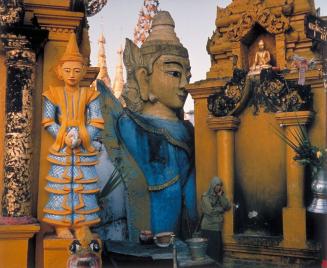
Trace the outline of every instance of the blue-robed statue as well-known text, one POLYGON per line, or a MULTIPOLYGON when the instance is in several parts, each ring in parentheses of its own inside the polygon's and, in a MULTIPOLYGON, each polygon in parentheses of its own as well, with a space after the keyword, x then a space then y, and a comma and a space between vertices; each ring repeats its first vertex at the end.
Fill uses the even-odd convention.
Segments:
MULTIPOLYGON (((97 87, 101 93, 102 111, 105 122, 105 127, 103 140, 108 158, 121 178, 123 190, 120 197, 125 205, 128 236, 129 240, 137 240, 141 230, 150 230, 155 234, 160 232, 171 231, 180 236, 191 233, 197 219, 195 178, 194 163, 193 127, 189 122, 182 119, 182 111, 187 95, 185 88, 190 78, 190 68, 187 50, 181 44, 174 31, 174 22, 168 12, 161 11, 154 18, 150 35, 140 49, 127 38, 124 53, 124 62, 127 69, 127 86, 123 94, 127 107, 123 109, 120 103, 103 83, 99 81, 97 87)), ((100 235, 106 239, 111 239, 106 229, 111 227, 105 221, 115 216, 107 217, 110 213, 110 208, 115 208, 114 199, 103 198, 104 203, 102 212, 103 223, 97 228, 100 235)))

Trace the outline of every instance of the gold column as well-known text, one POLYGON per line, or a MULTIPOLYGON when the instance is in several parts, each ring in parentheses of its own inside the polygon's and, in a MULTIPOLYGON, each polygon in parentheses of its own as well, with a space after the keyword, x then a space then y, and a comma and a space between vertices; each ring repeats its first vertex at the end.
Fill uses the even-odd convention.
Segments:
MULTIPOLYGON (((286 164, 287 201, 287 207, 283 209, 283 246, 291 248, 306 248, 306 211, 304 207, 304 167, 296 161, 294 159, 295 153, 293 149, 286 145, 285 144, 286 164)), ((313 113, 309 111, 302 111, 298 112, 294 112, 276 113, 276 119, 281 126, 284 127, 285 136, 294 143, 298 144, 293 135, 300 131, 300 126, 304 126, 311 122, 313 118, 313 113)))
MULTIPOLYGON (((216 131, 217 153, 217 175, 222 179, 224 183, 224 187, 226 194, 227 198, 233 203, 234 190, 234 173, 235 167, 234 168, 235 141, 235 131, 237 130, 240 123, 240 120, 234 116, 216 117, 209 115, 207 122, 210 129, 216 131)), ((233 242, 234 226, 234 213, 232 209, 225 213, 225 219, 223 231, 224 242, 233 242)))
POLYGON ((215 173, 215 164, 216 160, 215 157, 216 153, 215 150, 215 146, 210 146, 204 145, 215 143, 215 138, 213 134, 208 128, 205 121, 201 121, 200 117, 202 117, 204 113, 207 113, 206 98, 196 98, 195 101, 195 113, 194 111, 195 119, 194 117, 196 127, 195 128, 195 155, 196 175, 196 179, 197 193, 198 205, 201 195, 207 190, 210 180, 215 173))
MULTIPOLYGON (((196 176, 197 198, 199 205, 200 199, 202 194, 207 191, 210 183, 211 178, 216 174, 216 143, 215 134, 209 128, 206 121, 201 119, 208 117, 207 97, 214 92, 214 88, 221 86, 219 81, 211 81, 208 83, 199 83, 191 84, 187 86, 187 91, 191 94, 194 101, 195 140, 195 156, 196 176)), ((200 207, 198 204, 198 210, 200 207)))

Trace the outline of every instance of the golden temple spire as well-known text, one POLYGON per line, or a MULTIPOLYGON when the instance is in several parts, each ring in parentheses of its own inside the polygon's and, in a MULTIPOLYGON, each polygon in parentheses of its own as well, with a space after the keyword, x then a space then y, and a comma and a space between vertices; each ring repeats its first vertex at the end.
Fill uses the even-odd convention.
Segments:
POLYGON ((100 69, 97 79, 102 80, 109 89, 111 86, 111 80, 108 73, 107 63, 106 58, 105 47, 106 41, 104 36, 102 32, 98 40, 99 47, 98 56, 98 66, 100 69))
POLYGON ((114 94, 117 99, 120 99, 123 89, 124 85, 123 68, 123 51, 122 47, 120 47, 117 52, 118 54, 118 62, 116 66, 115 78, 114 81, 113 85, 113 89, 112 89, 114 94))

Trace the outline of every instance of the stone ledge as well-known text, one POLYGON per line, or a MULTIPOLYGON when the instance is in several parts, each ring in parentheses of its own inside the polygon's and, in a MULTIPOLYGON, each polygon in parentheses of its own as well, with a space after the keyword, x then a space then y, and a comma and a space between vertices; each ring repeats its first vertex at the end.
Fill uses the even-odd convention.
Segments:
POLYGON ((236 117, 232 116, 216 117, 210 114, 208 117, 207 121, 208 127, 212 130, 216 130, 214 131, 221 130, 237 130, 239 126, 240 122, 240 119, 236 117))
POLYGON ((312 122, 314 118, 314 113, 310 111, 298 111, 294 112, 280 112, 275 115, 277 121, 284 126, 293 126, 304 125, 308 124, 312 122))
POLYGON ((0 225, 0 267, 6 267, 15 268, 28 267, 28 240, 35 235, 34 234, 40 230, 40 226, 37 224, 30 224, 26 225, 0 225))
POLYGON ((28 239, 34 236, 34 234, 38 232, 40 230, 40 226, 37 224, 29 224, 27 225, 0 225, 0 240, 13 239, 28 239))

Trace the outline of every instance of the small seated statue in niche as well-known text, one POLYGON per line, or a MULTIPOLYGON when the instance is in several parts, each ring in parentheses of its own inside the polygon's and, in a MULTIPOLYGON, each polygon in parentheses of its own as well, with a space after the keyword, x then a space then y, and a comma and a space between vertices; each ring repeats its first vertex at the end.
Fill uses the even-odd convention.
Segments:
POLYGON ((54 225, 57 236, 61 238, 73 238, 72 229, 77 233, 83 231, 91 235, 89 227, 99 222, 98 207, 96 195, 99 190, 95 166, 97 162, 97 151, 91 144, 98 136, 101 129, 103 129, 104 123, 101 112, 98 97, 100 93, 91 88, 80 88, 79 83, 85 74, 85 61, 78 48, 75 34, 71 34, 65 53, 60 60, 56 70, 59 80, 64 80, 64 86, 56 87, 51 87, 43 93, 44 98, 42 124, 55 141, 50 148, 47 159, 50 163, 50 169, 46 178, 47 182, 45 189, 49 194, 47 202, 43 210, 44 214, 42 221, 54 225))
POLYGON ((259 50, 256 52, 254 62, 250 70, 249 74, 255 75, 256 74, 260 74, 260 73, 262 69, 266 69, 271 67, 270 63, 271 59, 270 53, 269 51, 265 49, 265 45, 263 40, 260 40, 258 44, 259 50))
POLYGON ((222 180, 216 176, 212 178, 208 191, 203 194, 201 200, 201 206, 203 214, 203 218, 201 224, 201 228, 202 236, 208 239, 208 243, 207 252, 208 256, 209 256, 217 261, 222 262, 223 253, 222 232, 224 217, 224 213, 231 208, 231 205, 224 193, 222 180))

